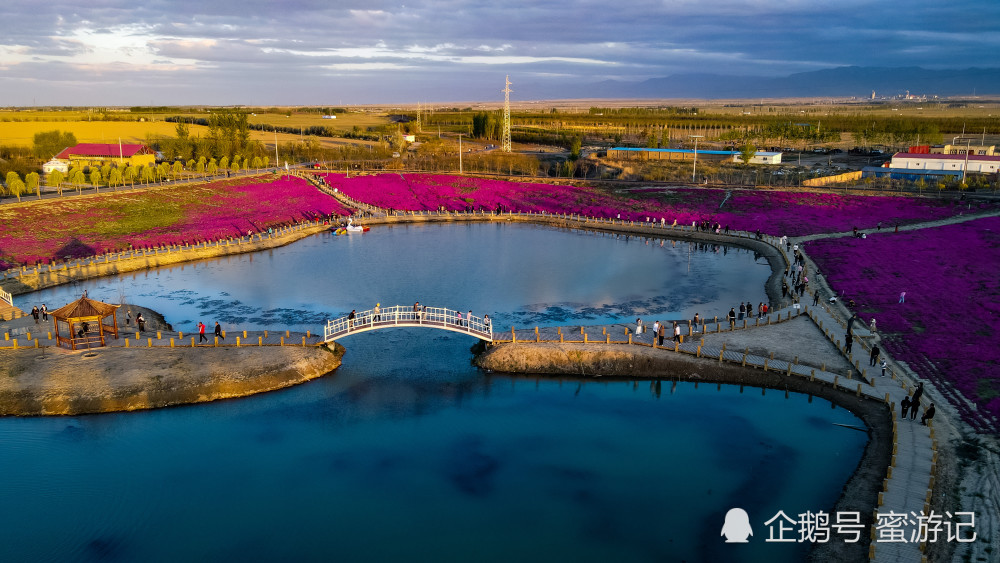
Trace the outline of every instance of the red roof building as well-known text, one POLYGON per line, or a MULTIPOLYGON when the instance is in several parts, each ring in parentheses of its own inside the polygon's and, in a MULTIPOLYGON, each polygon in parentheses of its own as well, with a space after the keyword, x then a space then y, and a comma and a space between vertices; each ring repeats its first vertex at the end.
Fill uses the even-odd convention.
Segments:
POLYGON ((56 155, 55 159, 69 161, 74 165, 100 165, 106 163, 128 164, 138 166, 150 165, 155 163, 155 152, 144 144, 113 144, 91 143, 81 143, 65 149, 56 155))

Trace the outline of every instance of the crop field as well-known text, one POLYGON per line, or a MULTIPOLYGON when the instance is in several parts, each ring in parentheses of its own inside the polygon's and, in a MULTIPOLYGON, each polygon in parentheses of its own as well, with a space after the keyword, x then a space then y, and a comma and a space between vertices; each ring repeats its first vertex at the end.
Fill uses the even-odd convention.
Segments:
POLYGON ((123 143, 145 142, 148 134, 174 137, 175 133, 175 124, 163 122, 97 121, 0 121, 0 144, 9 145, 32 146, 35 133, 56 130, 73 133, 80 143, 116 143, 120 138, 123 143))

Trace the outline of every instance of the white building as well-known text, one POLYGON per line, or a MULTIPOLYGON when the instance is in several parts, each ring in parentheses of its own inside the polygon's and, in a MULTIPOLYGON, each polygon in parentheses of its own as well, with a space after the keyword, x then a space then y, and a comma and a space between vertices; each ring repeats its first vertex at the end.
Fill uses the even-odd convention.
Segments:
POLYGON ((70 165, 70 161, 62 159, 53 158, 43 164, 42 169, 44 174, 49 174, 56 170, 67 173, 70 165))
POLYGON ((947 154, 897 153, 892 157, 890 168, 899 169, 926 170, 961 171, 969 173, 981 173, 986 174, 997 173, 1000 168, 1000 156, 963 155, 947 154))
MULTIPOLYGON (((780 164, 782 160, 782 152, 771 152, 757 151, 751 160, 750 164, 780 164)), ((739 153, 733 154, 733 163, 743 163, 742 157, 739 153)))

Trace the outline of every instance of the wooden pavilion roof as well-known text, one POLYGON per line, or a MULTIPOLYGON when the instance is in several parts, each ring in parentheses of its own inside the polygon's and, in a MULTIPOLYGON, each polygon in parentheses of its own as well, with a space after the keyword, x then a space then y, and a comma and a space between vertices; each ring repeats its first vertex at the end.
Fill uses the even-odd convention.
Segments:
POLYGON ((121 305, 115 305, 102 302, 84 297, 81 298, 58 309, 49 312, 49 314, 55 317, 65 319, 89 317, 104 317, 115 314, 116 309, 121 305))

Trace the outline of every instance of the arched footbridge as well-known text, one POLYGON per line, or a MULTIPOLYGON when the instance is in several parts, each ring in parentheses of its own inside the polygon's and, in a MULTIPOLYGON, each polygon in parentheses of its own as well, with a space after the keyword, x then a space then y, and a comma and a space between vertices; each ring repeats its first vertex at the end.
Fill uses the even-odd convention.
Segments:
POLYGON ((418 327, 433 328, 466 334, 491 342, 493 341, 491 319, 473 316, 451 309, 432 307, 392 306, 383 308, 378 311, 373 309, 354 313, 354 317, 347 316, 327 321, 324 332, 324 340, 329 342, 354 334, 375 330, 399 327, 418 327))

